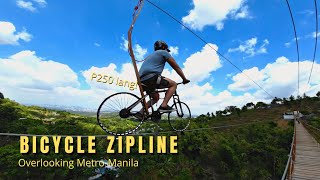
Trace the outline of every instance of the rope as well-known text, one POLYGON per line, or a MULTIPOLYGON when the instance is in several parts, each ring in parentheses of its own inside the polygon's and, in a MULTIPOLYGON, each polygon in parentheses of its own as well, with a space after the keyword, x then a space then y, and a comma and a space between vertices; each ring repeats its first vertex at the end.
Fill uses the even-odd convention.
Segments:
MULTIPOLYGON (((138 12, 139 12, 142 7, 142 1, 144 0, 139 0, 138 4, 135 6, 134 11, 132 15, 133 19, 133 21, 136 16, 138 12)), ((144 62, 145 60, 146 59, 142 60, 137 60, 135 59, 136 62, 144 62)), ((129 49, 128 47, 128 52, 131 57, 131 54, 129 49)))

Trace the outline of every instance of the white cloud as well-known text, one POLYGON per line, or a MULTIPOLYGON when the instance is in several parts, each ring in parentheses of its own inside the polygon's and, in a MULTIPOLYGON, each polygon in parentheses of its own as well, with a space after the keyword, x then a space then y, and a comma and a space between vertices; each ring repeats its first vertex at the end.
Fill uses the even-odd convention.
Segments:
POLYGON ((285 42, 285 47, 289 48, 291 46, 291 42, 287 42, 286 44, 285 42))
POLYGON ((46 61, 36 56, 34 51, 30 51, 26 50, 13 55, 6 59, 0 59, 0 86, 3 87, 11 86, 16 88, 35 89, 47 90, 51 90, 57 87, 63 87, 67 86, 78 87, 79 84, 76 73, 71 70, 67 65, 63 64, 50 60, 46 61))
POLYGON ((198 82, 200 82, 204 80, 209 77, 211 72, 215 71, 221 67, 222 67, 220 59, 217 53, 210 47, 212 47, 217 50, 218 50, 218 46, 214 44, 209 43, 202 48, 202 50, 193 54, 189 57, 186 60, 183 64, 184 66, 183 70, 187 76, 191 80, 198 82))
POLYGON ((190 10, 188 15, 182 18, 183 23, 191 27, 192 29, 201 30, 206 26, 215 26, 219 30, 223 29, 224 25, 224 21, 228 19, 229 17, 234 19, 245 18, 249 17, 248 6, 244 6, 245 0, 219 1, 221 0, 193 0, 194 9, 190 10))
POLYGON ((35 2, 41 7, 46 7, 47 6, 47 2, 44 0, 32 0, 35 2))
POLYGON ((319 31, 316 35, 316 32, 312 32, 312 33, 306 36, 306 38, 315 38, 320 36, 320 32, 319 31))
POLYGON ((92 110, 96 110, 103 99, 112 94, 118 92, 127 91, 139 94, 138 90, 132 91, 125 87, 116 86, 116 83, 112 84, 107 84, 91 81, 92 72, 99 73, 106 75, 112 75, 122 80, 129 80, 133 82, 136 82, 135 76, 132 65, 129 63, 123 64, 119 70, 117 69, 116 65, 112 64, 102 68, 92 67, 80 74, 84 76, 90 88, 86 90, 82 89, 78 80, 78 75, 67 65, 58 62, 37 57, 35 52, 26 50, 15 54, 7 58, 0 59, 0 91, 4 93, 6 97, 17 101, 21 103, 44 105, 42 104, 68 106, 78 106, 88 108, 92 110))
POLYGON ((245 74, 257 82, 261 82, 264 78, 265 80, 265 75, 259 71, 260 70, 256 67, 252 67, 254 68, 244 70, 243 73, 239 73, 232 77, 232 79, 234 82, 234 83, 229 85, 228 88, 229 90, 236 91, 246 91, 252 89, 254 86, 253 82, 250 79, 248 82, 248 78, 243 74, 245 74))
MULTIPOLYGON (((286 57, 279 57, 275 62, 267 64, 264 68, 260 70, 256 67, 249 69, 243 71, 254 80, 268 92, 272 95, 278 97, 286 97, 297 94, 298 76, 297 69, 298 65, 297 62, 293 62, 289 61, 286 57)), ((311 80, 309 85, 308 82, 307 84, 310 71, 312 65, 312 61, 304 60, 306 61, 300 61, 300 94, 306 92, 307 95, 314 96, 316 91, 319 91, 320 77, 316 75, 320 73, 320 64, 315 63, 311 80)), ((254 95, 261 98, 267 98, 265 92, 258 87, 242 73, 237 73, 232 79, 234 82, 228 86, 228 89, 234 91, 241 91, 256 90, 254 95)))
POLYGON ((298 14, 309 15, 309 16, 314 14, 315 12, 311 10, 308 9, 298 12, 298 14))
POLYGON ((190 100, 182 96, 181 99, 186 100, 187 103, 190 107, 193 114, 205 114, 208 112, 214 112, 218 110, 223 110, 228 106, 236 106, 241 108, 244 105, 249 102, 253 102, 255 103, 259 101, 266 101, 263 99, 258 99, 249 93, 246 93, 242 95, 236 96, 234 95, 229 91, 226 90, 221 92, 216 95, 214 95, 208 92, 198 96, 197 98, 194 98, 190 100))
MULTIPOLYGON (((295 45, 296 41, 296 38, 292 38, 294 39, 291 39, 291 41, 287 42, 283 45, 286 45, 284 46, 288 48, 294 43, 295 45)), ((314 36, 311 34, 306 36, 304 37, 306 38, 314 36)), ((298 37, 297 38, 298 41, 304 38, 298 37)))
MULTIPOLYGON (((144 59, 145 55, 147 54, 147 48, 144 48, 142 47, 138 44, 134 44, 133 47, 133 49, 136 60, 140 60, 144 59)), ((120 44, 120 49, 125 50, 123 51, 128 51, 128 40, 126 39, 122 36, 122 38, 123 42, 121 43, 120 44)))
POLYGON ((31 12, 36 12, 37 10, 38 9, 34 6, 37 6, 41 8, 43 8, 47 6, 47 4, 46 0, 31 0, 37 4, 34 5, 31 1, 17 0, 16 3, 16 5, 20 8, 24 9, 31 12))
POLYGON ((14 25, 10 22, 0 21, 0 44, 8 44, 13 45, 17 45, 20 43, 17 41, 22 40, 28 42, 31 40, 32 36, 33 35, 29 34, 24 28, 21 32, 16 32, 16 29, 14 25))
POLYGON ((94 45, 94 46, 98 47, 102 47, 101 46, 100 44, 95 42, 94 45))
POLYGON ((139 44, 135 44, 134 46, 134 50, 133 48, 135 55, 136 59, 139 60, 144 59, 144 57, 147 53, 147 49, 146 48, 142 48, 139 44))
MULTIPOLYGON (((301 37, 297 37, 298 42, 300 40, 304 40, 312 38, 320 37, 320 32, 317 33, 317 35, 315 31, 313 32, 308 34, 301 37)), ((291 45, 296 43, 296 39, 295 38, 291 39, 288 43, 287 41, 284 45, 285 45, 285 47, 289 48, 291 45)))
POLYGON ((262 41, 264 42, 257 48, 256 46, 258 42, 258 39, 256 37, 252 37, 254 38, 249 39, 242 43, 236 48, 232 48, 228 49, 228 52, 243 52, 249 55, 246 57, 252 57, 259 54, 263 54, 267 53, 267 51, 266 47, 269 43, 270 42, 266 39, 262 41))
POLYGON ((34 12, 36 11, 36 9, 33 5, 33 3, 28 1, 18 0, 17 2, 16 0, 17 6, 21 8, 29 11, 34 12))
POLYGON ((123 51, 128 51, 128 40, 123 37, 125 36, 122 36, 122 38, 123 42, 121 43, 120 44, 120 49, 125 50, 123 51))
POLYGON ((246 6, 242 6, 244 7, 241 7, 239 12, 238 12, 234 15, 234 19, 249 18, 249 14, 248 9, 250 7, 246 6))
MULTIPOLYGON (((209 43, 208 44, 204 46, 201 50, 190 55, 183 64, 182 70, 187 78, 192 81, 190 82, 193 83, 198 83, 203 81, 210 77, 210 73, 211 73, 222 67, 221 62, 221 61, 218 55, 211 47, 216 48, 214 49, 218 50, 218 48, 215 44, 209 43)), ((167 69, 164 69, 163 74, 163 75, 180 83, 181 79, 175 71, 171 71, 167 69)))
POLYGON ((173 56, 178 56, 179 52, 179 47, 177 46, 170 46, 169 49, 171 52, 169 53, 173 56))

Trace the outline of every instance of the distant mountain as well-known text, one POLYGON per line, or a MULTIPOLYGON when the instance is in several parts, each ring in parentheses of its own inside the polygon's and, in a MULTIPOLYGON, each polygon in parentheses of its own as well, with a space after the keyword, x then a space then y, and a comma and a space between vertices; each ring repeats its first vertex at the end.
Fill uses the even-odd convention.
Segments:
POLYGON ((24 105, 31 106, 35 106, 33 105, 49 109, 56 110, 63 110, 69 112, 84 112, 93 113, 97 111, 97 109, 87 108, 79 106, 67 106, 59 105, 43 104, 36 104, 38 105, 32 104, 26 104, 24 105))

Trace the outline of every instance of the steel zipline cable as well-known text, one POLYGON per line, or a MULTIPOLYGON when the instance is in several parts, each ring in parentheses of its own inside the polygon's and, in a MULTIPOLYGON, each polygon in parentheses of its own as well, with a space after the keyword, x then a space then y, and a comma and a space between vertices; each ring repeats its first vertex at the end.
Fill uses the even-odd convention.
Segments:
POLYGON ((217 50, 213 47, 205 40, 192 30, 185 25, 180 21, 169 13, 160 7, 149 0, 145 0, 153 6, 155 7, 167 15, 175 21, 181 25, 194 35, 204 43, 210 47, 212 49, 220 56, 224 59, 226 60, 239 71, 249 79, 256 85, 261 89, 273 99, 274 97, 263 88, 255 81, 249 76, 241 69, 233 63, 227 58, 217 50))
POLYGON ((300 57, 299 48, 297 35, 296 30, 296 28, 293 16, 290 5, 288 1, 289 0, 286 0, 287 5, 288 7, 288 11, 289 9, 291 19, 293 26, 295 38, 296 45, 296 49, 298 61, 298 83, 297 96, 299 96, 300 84, 300 57))
MULTIPOLYGON (((35 136, 39 137, 44 136, 50 137, 54 136, 67 137, 67 136, 74 137, 86 137, 91 136, 100 137, 115 136, 117 135, 110 135, 112 134, 104 135, 46 135, 28 134, 10 133, 0 133, 0 136, 35 136)), ((192 132, 202 130, 219 129, 232 127, 236 127, 245 125, 256 124, 254 123, 270 122, 268 121, 254 121, 256 122, 242 123, 232 125, 228 125, 216 126, 204 128, 201 128, 186 130, 182 132, 192 132)), ((130 136, 138 136, 149 135, 153 135, 156 133, 141 133, 139 134, 130 134, 130 136)), ((164 134, 177 133, 177 131, 166 131, 162 132, 158 132, 158 134, 164 134)))
POLYGON ((308 79, 308 83, 309 85, 310 81, 312 73, 315 60, 317 48, 318 31, 318 15, 317 6, 317 2, 318 1, 314 0, 315 12, 316 22, 316 26, 315 41, 315 45, 314 49, 313 60, 311 69, 310 74, 308 79))

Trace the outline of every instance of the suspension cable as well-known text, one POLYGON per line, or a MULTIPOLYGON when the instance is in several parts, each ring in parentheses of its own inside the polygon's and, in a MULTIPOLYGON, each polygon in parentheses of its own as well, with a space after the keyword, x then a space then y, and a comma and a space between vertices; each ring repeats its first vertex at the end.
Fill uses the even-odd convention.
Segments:
POLYGON ((145 0, 149 3, 167 15, 175 21, 181 25, 194 35, 204 43, 210 47, 212 49, 220 56, 224 59, 226 60, 233 66, 250 80, 267 94, 272 98, 274 98, 274 96, 273 96, 269 93, 263 88, 255 81, 249 76, 245 73, 244 73, 242 69, 241 69, 233 63, 227 58, 217 50, 213 47, 205 40, 192 30, 185 25, 180 21, 172 15, 160 7, 149 0, 145 0))
POLYGON ((300 55, 299 51, 298 40, 296 30, 296 28, 293 16, 290 5, 288 1, 289 0, 286 0, 287 5, 289 10, 292 23, 294 30, 295 40, 296 44, 296 48, 298 59, 298 85, 297 94, 299 97, 300 81, 300 55))
POLYGON ((318 15, 317 6, 317 2, 318 1, 314 0, 315 9, 316 25, 315 41, 315 45, 314 49, 313 60, 311 69, 308 81, 308 85, 310 82, 310 81, 312 73, 315 60, 317 48, 318 31, 318 15))

